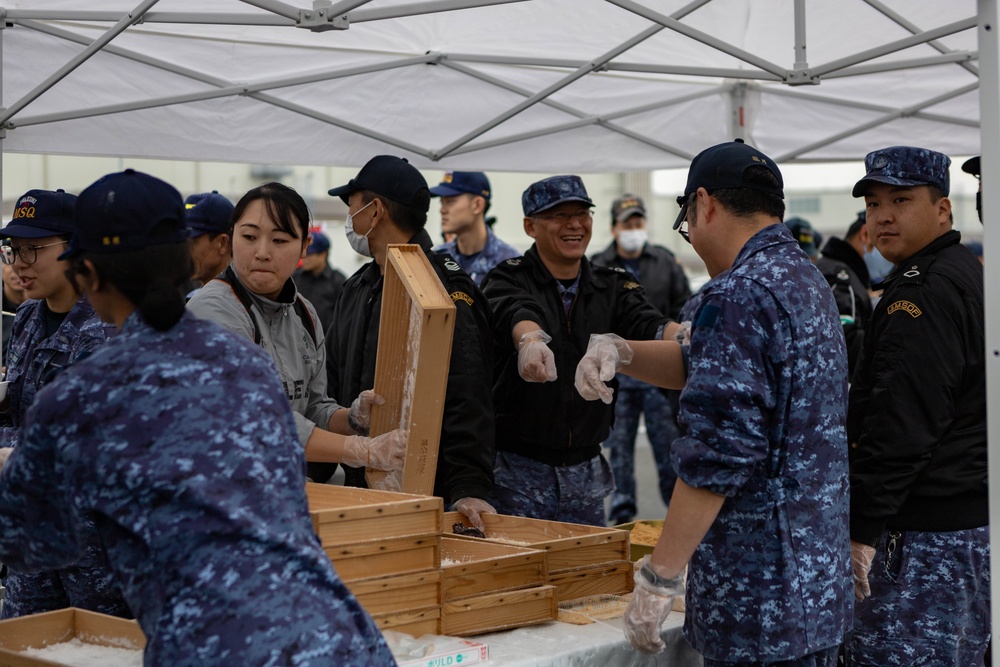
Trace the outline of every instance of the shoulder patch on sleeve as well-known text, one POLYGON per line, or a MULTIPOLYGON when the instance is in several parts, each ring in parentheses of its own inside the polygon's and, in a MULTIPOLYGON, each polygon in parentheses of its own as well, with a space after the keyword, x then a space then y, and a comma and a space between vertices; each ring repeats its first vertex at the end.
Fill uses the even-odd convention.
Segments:
POLYGON ((906 300, 900 300, 891 304, 887 309, 887 314, 892 314, 899 311, 902 311, 910 315, 911 317, 916 318, 922 314, 922 310, 915 304, 906 300))
POLYGON ((474 304, 474 300, 471 296, 464 292, 460 291, 455 291, 449 295, 453 302, 463 301, 464 302, 471 306, 474 304))
POLYGON ((519 267, 522 263, 522 257, 516 257, 504 261, 502 264, 506 266, 515 267, 519 267))
POLYGON ((460 272, 462 269, 460 265, 449 256, 443 263, 444 268, 449 271, 456 272, 460 272))
POLYGON ((899 272, 898 284, 922 284, 927 271, 935 258, 932 256, 927 256, 914 259, 899 267, 899 272))
POLYGON ((719 306, 713 305, 707 305, 702 309, 694 326, 695 327, 713 327, 718 320, 720 311, 719 306))
POLYGON ((640 283, 635 281, 629 280, 623 284, 623 288, 627 290, 634 290, 641 287, 640 283))

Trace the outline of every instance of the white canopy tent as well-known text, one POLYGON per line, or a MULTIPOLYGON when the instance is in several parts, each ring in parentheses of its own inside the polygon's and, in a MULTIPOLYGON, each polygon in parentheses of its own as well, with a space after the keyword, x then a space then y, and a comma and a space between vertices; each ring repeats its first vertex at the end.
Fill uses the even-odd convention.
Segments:
MULTIPOLYGON (((310 7, 301 0, 17 0, 0 0, 2 63, 0 151, 266 163, 359 166, 379 152, 401 155, 420 167, 548 172, 636 171, 686 166, 693 155, 708 146, 740 135, 780 162, 861 159, 870 149, 893 144, 916 144, 954 155, 983 153, 985 212, 1000 210, 1000 85, 997 0, 642 0, 318 0, 310 7)), ((986 312, 991 413, 1000 416, 1000 310, 986 312)), ((1000 262, 987 261, 987 303, 996 303, 1000 262)), ((1000 246, 996 225, 986 223, 986 250, 1000 246)), ((990 505, 1000 517, 1000 485, 994 485, 990 505)), ((991 458, 991 478, 1000 480, 1000 456, 991 458)), ((993 442, 1000 437, 996 418, 990 423, 993 442)), ((994 597, 1000 601, 1000 576, 994 576, 994 597)), ((1000 556, 994 549, 993 572, 1000 573, 1000 556)))

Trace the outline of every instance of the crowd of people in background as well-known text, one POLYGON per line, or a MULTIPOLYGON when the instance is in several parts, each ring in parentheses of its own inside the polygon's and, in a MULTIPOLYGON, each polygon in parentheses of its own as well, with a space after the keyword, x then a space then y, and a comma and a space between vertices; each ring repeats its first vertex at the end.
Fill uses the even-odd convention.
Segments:
MULTIPOLYGON (((330 238, 317 228, 303 197, 283 183, 262 183, 233 203, 215 191, 183 197, 167 182, 130 170, 105 176, 76 197, 61 191, 31 190, 19 199, 12 219, 2 230, 5 394, 0 405, 0 559, 6 564, 3 618, 74 606, 137 619, 149 639, 148 664, 265 664, 393 664, 379 631, 337 577, 310 530, 304 481, 330 482, 340 465, 347 485, 366 486, 365 470, 401 470, 409 435, 403 428, 371 437, 371 409, 385 400, 373 392, 386 254, 391 243, 419 245, 456 308, 434 493, 479 528, 490 512, 593 525, 620 525, 636 518, 635 446, 640 418, 645 424, 667 513, 661 540, 640 565, 622 627, 641 652, 662 651, 661 627, 677 595, 686 594, 685 635, 709 665, 981 665, 990 638, 984 331, 982 262, 952 228, 947 155, 902 145, 870 152, 853 192, 865 209, 824 242, 806 219, 785 217, 783 177, 771 158, 739 140, 708 148, 692 160, 674 228, 704 262, 711 279, 694 293, 673 252, 650 241, 645 201, 625 192, 610 207, 611 244, 590 256, 594 201, 579 175, 554 175, 531 184, 521 195, 524 234, 532 241, 524 255, 495 235, 487 215, 495 194, 483 172, 448 172, 435 188, 404 158, 376 155, 348 183, 328 191, 347 205, 346 242, 369 261, 348 278, 329 265, 330 238), (445 244, 435 246, 425 225, 433 199, 438 198, 445 244), (876 277, 869 257, 876 251, 893 266, 876 277)), ((979 159, 962 166, 978 178, 979 159)))

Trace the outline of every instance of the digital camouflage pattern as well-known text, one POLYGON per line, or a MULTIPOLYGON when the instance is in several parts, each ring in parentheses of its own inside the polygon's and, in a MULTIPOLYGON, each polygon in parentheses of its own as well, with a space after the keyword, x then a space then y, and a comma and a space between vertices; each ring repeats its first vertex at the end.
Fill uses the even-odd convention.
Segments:
POLYGON ((853 191, 853 197, 864 196, 867 181, 876 182, 899 186, 933 185, 941 189, 945 196, 949 195, 950 187, 949 169, 951 161, 948 156, 938 152, 923 148, 908 146, 892 146, 867 153, 865 160, 866 176, 855 185, 853 191))
POLYGON ((483 249, 479 253, 469 256, 463 255, 458 251, 457 240, 434 247, 435 252, 450 254, 455 261, 466 271, 476 284, 480 285, 488 272, 502 261, 520 256, 520 252, 496 236, 491 229, 487 226, 487 240, 483 249))
POLYGON ((908 531, 885 533, 879 541, 869 578, 872 595, 855 606, 854 627, 846 647, 847 665, 879 667, 949 665, 957 667, 976 667, 981 666, 990 636, 990 573, 989 526, 966 530, 942 532, 908 531))
MULTIPOLYGON (((53 334, 45 339, 45 301, 29 300, 18 309, 12 328, 7 369, 10 426, 0 429, 0 447, 16 446, 25 413, 34 400, 36 393, 66 367, 91 353, 113 333, 113 327, 102 323, 87 300, 80 298, 53 334)), ((3 583, 6 589, 1 618, 6 619, 64 608, 72 606, 117 616, 132 617, 119 589, 106 565, 103 550, 99 544, 91 544, 73 566, 27 574, 10 567, 3 583)))
POLYGON ((686 307, 681 319, 692 319, 688 380, 680 398, 680 421, 688 433, 673 443, 672 458, 677 475, 691 486, 728 496, 720 513, 690 560, 684 635, 709 660, 774 662, 794 659, 839 644, 850 624, 853 598, 848 535, 848 470, 845 426, 847 389, 846 353, 839 319, 831 291, 782 223, 760 230, 742 249, 731 268, 710 280, 686 307))
POLYGON ((307 510, 304 452, 298 440, 289 404, 267 353, 213 324, 187 314, 167 332, 157 332, 132 313, 118 335, 84 361, 68 369, 41 392, 26 421, 24 437, 0 475, 0 558, 23 569, 60 567, 76 559, 88 536, 77 531, 86 516, 93 517, 98 538, 106 545, 109 563, 148 640, 144 664, 177 667, 188 665, 390 665, 395 663, 377 628, 336 575, 313 530, 307 510))
POLYGON ((562 175, 545 178, 532 184, 522 193, 522 206, 524 215, 529 217, 553 207, 564 202, 578 201, 593 207, 593 202, 589 197, 580 176, 572 175, 562 175))

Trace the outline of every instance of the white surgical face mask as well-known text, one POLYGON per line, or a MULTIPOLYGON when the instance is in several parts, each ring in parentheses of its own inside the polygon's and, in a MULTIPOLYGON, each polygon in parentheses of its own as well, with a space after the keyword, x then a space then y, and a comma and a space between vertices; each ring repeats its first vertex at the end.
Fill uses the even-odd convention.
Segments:
POLYGON ((374 199, 353 214, 348 213, 346 217, 345 226, 345 233, 348 241, 352 248, 358 253, 367 257, 373 257, 369 246, 368 235, 373 230, 371 229, 363 236, 357 234, 354 229, 353 224, 353 216, 362 211, 373 203, 374 199))
POLYGON ((637 229, 633 230, 624 230, 619 233, 617 239, 617 243, 627 252, 636 252, 642 249, 648 240, 648 235, 646 230, 642 229, 637 229))

